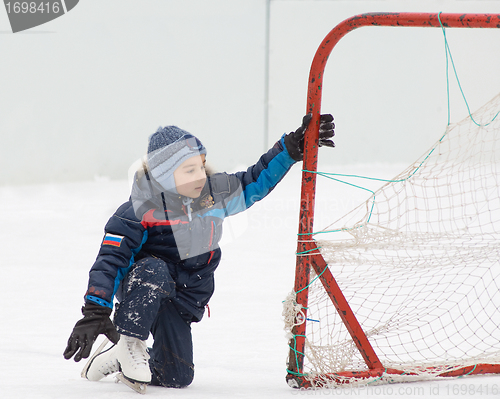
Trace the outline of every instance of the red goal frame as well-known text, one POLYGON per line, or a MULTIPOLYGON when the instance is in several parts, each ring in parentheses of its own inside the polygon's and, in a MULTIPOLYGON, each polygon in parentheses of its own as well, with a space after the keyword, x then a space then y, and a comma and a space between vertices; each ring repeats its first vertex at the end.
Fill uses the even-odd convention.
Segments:
MULTIPOLYGON (((319 252, 312 238, 313 232, 316 177, 318 153, 319 122, 321 110, 321 100, 324 70, 330 53, 341 38, 351 31, 364 26, 425 27, 462 28, 500 28, 500 14, 417 13, 368 13, 353 16, 345 20, 332 29, 319 46, 313 60, 310 70, 306 113, 312 113, 313 117, 305 134, 304 154, 301 193, 301 199, 294 289, 297 294, 296 302, 302 306, 302 319, 295 322, 304 321, 307 316, 308 298, 308 290, 311 268, 315 271, 357 347, 369 370, 343 372, 325 377, 332 380, 345 381, 345 377, 355 377, 360 378, 379 377, 383 374, 404 374, 400 370, 386 369, 379 359, 362 329, 325 261, 319 252)), ((289 385, 297 388, 311 386, 311 382, 303 374, 306 322, 295 326, 292 332, 294 336, 290 341, 290 350, 287 379, 289 385)), ((500 373, 500 365, 486 364, 480 364, 444 373, 438 375, 445 377, 475 374, 500 373)))

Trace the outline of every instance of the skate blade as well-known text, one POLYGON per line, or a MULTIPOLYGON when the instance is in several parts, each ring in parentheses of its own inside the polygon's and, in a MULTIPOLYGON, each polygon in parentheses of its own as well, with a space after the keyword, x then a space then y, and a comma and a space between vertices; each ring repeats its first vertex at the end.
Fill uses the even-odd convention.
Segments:
POLYGON ((106 336, 105 339, 88 360, 83 369, 80 376, 86 380, 87 372, 91 364, 95 357, 101 353, 104 349, 106 345, 110 342, 108 338, 106 336))
POLYGON ((135 391, 141 394, 145 394, 146 393, 147 383, 145 383, 135 382, 128 379, 122 374, 124 373, 118 373, 116 376, 117 381, 115 382, 119 382, 119 381, 123 383, 135 391))

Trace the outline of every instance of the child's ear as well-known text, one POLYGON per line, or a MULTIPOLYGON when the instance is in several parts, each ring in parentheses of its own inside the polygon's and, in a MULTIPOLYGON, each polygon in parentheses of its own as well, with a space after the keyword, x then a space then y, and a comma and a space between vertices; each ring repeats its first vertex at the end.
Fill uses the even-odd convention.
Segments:
POLYGON ((212 174, 216 173, 215 169, 207 162, 206 161, 205 166, 206 175, 209 176, 214 175, 212 174))

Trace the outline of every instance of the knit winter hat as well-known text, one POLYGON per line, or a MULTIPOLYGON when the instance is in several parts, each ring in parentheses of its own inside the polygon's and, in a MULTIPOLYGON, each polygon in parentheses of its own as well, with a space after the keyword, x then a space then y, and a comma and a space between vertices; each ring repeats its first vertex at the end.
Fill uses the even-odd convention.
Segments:
POLYGON ((200 141, 194 136, 186 131, 175 126, 170 126, 162 127, 160 126, 155 133, 149 137, 147 159, 150 172, 156 181, 161 184, 165 190, 176 192, 175 183, 173 173, 183 162, 192 157, 201 155, 207 153, 206 149, 200 141))

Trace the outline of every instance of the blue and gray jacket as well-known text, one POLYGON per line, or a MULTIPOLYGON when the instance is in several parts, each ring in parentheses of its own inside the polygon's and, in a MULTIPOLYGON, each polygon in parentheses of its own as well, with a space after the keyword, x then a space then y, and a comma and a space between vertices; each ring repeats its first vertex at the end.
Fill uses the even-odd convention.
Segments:
POLYGON ((193 315, 193 321, 201 320, 205 307, 214 291, 213 275, 221 259, 221 253, 218 243, 221 237, 223 220, 246 209, 269 194, 285 175, 295 162, 290 156, 285 146, 283 137, 268 152, 261 156, 258 162, 245 171, 233 174, 219 173, 208 176, 200 197, 190 202, 176 194, 166 192, 145 172, 136 174, 129 201, 120 206, 105 226, 105 234, 96 260, 90 271, 88 290, 85 296, 86 302, 96 303, 102 306, 113 307, 113 300, 121 282, 136 262, 146 257, 155 257, 166 262, 176 286, 174 300, 179 307, 193 315))

